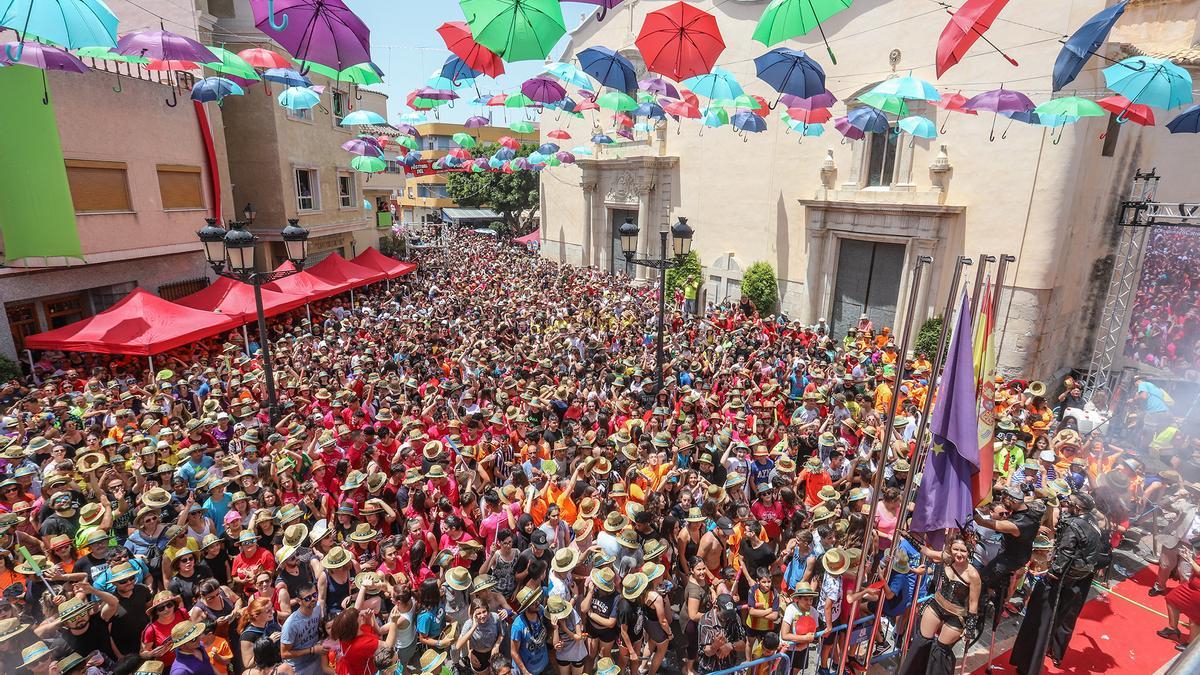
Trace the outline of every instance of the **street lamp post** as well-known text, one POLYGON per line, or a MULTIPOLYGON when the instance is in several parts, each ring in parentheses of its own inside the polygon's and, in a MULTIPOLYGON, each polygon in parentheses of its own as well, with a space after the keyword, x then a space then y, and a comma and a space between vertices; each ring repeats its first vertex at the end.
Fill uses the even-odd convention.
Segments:
POLYGON ((245 220, 228 222, 228 228, 221 228, 215 218, 206 218, 206 226, 196 233, 203 245, 207 261, 217 275, 251 285, 254 290, 257 324, 267 390, 269 415, 272 425, 277 421, 278 406, 261 290, 263 285, 289 276, 302 270, 307 256, 308 231, 298 225, 298 219, 289 219, 288 224, 281 232, 287 258, 295 265, 293 270, 258 272, 255 267, 255 243, 259 237, 245 228, 254 220, 256 213, 252 204, 248 203, 243 210, 245 220))
POLYGON ((687 218, 679 217, 677 221, 670 229, 672 257, 668 257, 667 251, 668 233, 666 229, 660 230, 660 249, 658 257, 636 257, 639 228, 632 218, 627 218, 618 231, 625 260, 630 263, 659 270, 659 309, 657 318, 656 365, 656 394, 664 388, 664 320, 666 308, 665 288, 667 270, 681 266, 690 251, 694 231, 687 223, 687 218))

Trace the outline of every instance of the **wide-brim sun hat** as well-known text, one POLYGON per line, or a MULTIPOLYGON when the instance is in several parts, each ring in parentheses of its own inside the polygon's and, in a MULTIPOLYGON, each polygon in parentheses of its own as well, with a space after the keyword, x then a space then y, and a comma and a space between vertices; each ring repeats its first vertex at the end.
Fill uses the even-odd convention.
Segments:
POLYGON ((621 595, 628 600, 635 600, 645 591, 649 584, 649 579, 641 571, 627 576, 622 581, 621 595))
POLYGON ((337 569, 346 566, 352 561, 352 557, 346 549, 340 546, 335 546, 321 559, 321 566, 326 569, 337 569))
POLYGON ((200 638, 205 630, 203 622, 195 622, 188 620, 184 620, 172 628, 171 633, 171 637, 174 648, 178 649, 200 638))

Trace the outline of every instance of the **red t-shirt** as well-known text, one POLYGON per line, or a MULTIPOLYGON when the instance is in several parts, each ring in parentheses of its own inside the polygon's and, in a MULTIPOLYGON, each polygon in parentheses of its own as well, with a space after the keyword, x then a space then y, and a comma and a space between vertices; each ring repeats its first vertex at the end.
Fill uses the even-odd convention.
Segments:
MULTIPOLYGON (((173 627, 188 618, 188 614, 177 607, 169 623, 163 624, 157 621, 151 621, 143 631, 141 638, 142 643, 151 645, 153 649, 165 644, 170 638, 173 627)), ((168 669, 173 662, 175 654, 174 649, 169 649, 157 659, 163 662, 164 668, 168 669)))
POLYGON ((340 642, 343 654, 336 664, 336 675, 371 675, 375 672, 374 657, 379 641, 373 625, 369 622, 360 625, 359 633, 351 642, 340 642))
POLYGON ((235 577, 248 578, 258 573, 259 568, 273 575, 276 567, 276 562, 272 553, 269 549, 259 546, 253 555, 247 557, 244 552, 238 553, 235 557, 232 564, 232 572, 235 577))

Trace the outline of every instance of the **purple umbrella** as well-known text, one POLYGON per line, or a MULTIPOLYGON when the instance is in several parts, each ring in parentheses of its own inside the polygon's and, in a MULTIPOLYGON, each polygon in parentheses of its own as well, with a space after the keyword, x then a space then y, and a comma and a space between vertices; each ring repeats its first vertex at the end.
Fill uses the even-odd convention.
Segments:
POLYGON ((865 132, 857 127, 853 126, 850 122, 847 116, 840 116, 833 120, 835 129, 841 133, 846 139, 853 140, 860 140, 865 137, 865 132))
MULTIPOLYGON (((962 108, 966 110, 985 111, 991 111, 996 114, 1003 113, 1017 113, 1032 110, 1036 105, 1023 93, 1013 90, 1008 90, 1003 88, 990 90, 975 96, 964 103, 962 108)), ((989 136, 990 142, 995 140, 994 130, 996 118, 994 114, 989 136)))
POLYGON ((530 170, 533 166, 526 157, 519 157, 511 161, 512 168, 516 170, 530 170))
MULTIPOLYGON (((90 70, 78 57, 64 50, 33 41, 23 43, 23 49, 18 42, 10 42, 2 44, 4 58, 0 58, 0 65, 22 64, 44 70, 55 70, 80 73, 86 73, 90 70), (9 60, 6 55, 15 53, 18 57, 14 60, 9 60)), ((45 78, 43 73, 43 105, 49 105, 49 98, 45 78)))
MULTIPOLYGON (((218 62, 222 60, 200 43, 190 38, 161 29, 157 31, 144 31, 127 34, 119 39, 115 50, 118 54, 162 60, 192 61, 198 63, 207 63, 218 62)), ((175 107, 177 103, 176 87, 172 86, 172 98, 165 101, 168 107, 175 107)))
POLYGON ((297 58, 324 65, 339 71, 354 65, 372 61, 370 50, 370 30, 363 21, 340 0, 266 0, 250 0, 256 27, 297 58), (275 9, 280 11, 280 20, 276 22, 275 9))
POLYGON ((407 123, 401 123, 395 126, 400 133, 405 134, 412 136, 419 136, 419 133, 415 126, 407 123))
POLYGON ((569 164, 574 163, 576 159, 574 154, 568 151, 560 151, 554 154, 558 160, 565 164, 569 164))
POLYGON ((797 108, 805 110, 812 110, 831 107, 838 100, 836 96, 827 90, 823 92, 807 98, 789 94, 785 94, 780 97, 780 103, 787 108, 797 108))
POLYGON ((490 122, 488 118, 482 116, 471 116, 464 122, 464 126, 471 129, 489 126, 490 122))
POLYGON ((450 90, 436 89, 429 87, 424 87, 416 91, 417 97, 432 100, 453 100, 460 97, 456 92, 450 90))
POLYGON ((595 101, 597 96, 596 92, 592 92, 585 89, 580 89, 576 91, 580 97, 589 101, 595 101))
POLYGON ((574 0, 582 4, 588 4, 600 6, 600 12, 596 20, 603 20, 605 17, 608 10, 620 4, 624 0, 574 0))
POLYGON ((638 85, 641 90, 657 95, 677 99, 679 98, 679 93, 676 87, 664 78, 658 76, 638 81, 638 85))
POLYGON ((533 101, 545 104, 559 101, 566 97, 566 89, 551 77, 539 76, 525 81, 521 86, 521 93, 533 101))
POLYGON ((621 128, 616 131, 617 135, 630 140, 634 140, 634 135, 631 129, 621 128))
POLYGON ((369 137, 357 137, 347 141, 341 145, 342 149, 356 155, 382 157, 383 152, 376 139, 369 137))

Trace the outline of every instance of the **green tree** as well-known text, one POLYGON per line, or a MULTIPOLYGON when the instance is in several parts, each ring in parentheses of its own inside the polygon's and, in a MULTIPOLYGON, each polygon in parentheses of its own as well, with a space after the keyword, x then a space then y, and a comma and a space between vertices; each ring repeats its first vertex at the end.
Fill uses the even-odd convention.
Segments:
POLYGON ((925 321, 921 327, 916 339, 913 349, 913 354, 923 353, 932 360, 937 348, 943 321, 942 317, 931 317, 925 321))
POLYGON ((764 315, 774 313, 778 300, 778 281, 773 267, 768 262, 761 261, 751 264, 743 276, 741 291, 743 296, 748 297, 760 314, 764 315))
POLYGON ((693 276, 699 281, 702 276, 702 268, 697 251, 693 248, 679 266, 668 269, 666 273, 666 293, 668 300, 673 299, 676 287, 682 288, 689 276, 693 276))
MULTIPOLYGON (((503 225, 497 232, 502 236, 521 236, 531 231, 533 221, 539 207, 539 173, 534 171, 515 171, 511 173, 489 171, 485 172, 456 172, 448 174, 447 183, 448 196, 460 206, 470 208, 488 208, 500 214, 503 225)), ((490 157, 498 148, 497 144, 485 144, 472 149, 474 157, 490 157)), ((516 153, 518 157, 526 157, 537 148, 531 144, 522 144, 516 153)))
POLYGON ((0 354, 0 384, 19 379, 23 374, 21 368, 17 363, 0 354))

